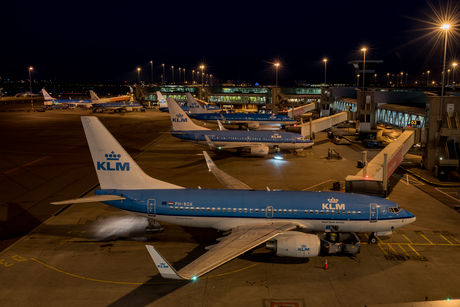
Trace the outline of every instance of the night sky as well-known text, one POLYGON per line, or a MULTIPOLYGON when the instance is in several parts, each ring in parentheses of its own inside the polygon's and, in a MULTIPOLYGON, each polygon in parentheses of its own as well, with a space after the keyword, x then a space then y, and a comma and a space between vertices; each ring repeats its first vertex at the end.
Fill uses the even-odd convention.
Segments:
MULTIPOLYGON (((431 70, 433 78, 442 71, 442 44, 434 39, 436 34, 425 36, 433 26, 423 21, 431 21, 435 15, 429 4, 424 0, 350 1, 325 1, 186 1, 123 1, 102 3, 97 1, 8 1, 2 4, 1 32, 2 44, 0 71, 1 79, 28 79, 28 66, 34 66, 32 79, 80 82, 106 82, 137 81, 137 67, 141 68, 141 80, 151 81, 150 61, 154 61, 154 81, 160 80, 162 62, 166 68, 166 80, 171 81, 171 65, 175 66, 175 80, 178 81, 177 67, 185 68, 188 81, 191 77, 191 71, 203 63, 206 67, 205 72, 215 75, 215 80, 252 81, 275 79, 273 63, 278 59, 281 63, 279 80, 305 80, 311 84, 324 81, 324 57, 328 57, 326 81, 338 83, 354 82, 355 78, 354 69, 347 61, 363 58, 362 47, 367 46, 366 59, 384 60, 376 70, 381 80, 386 80, 386 73, 398 73, 402 71, 409 74, 409 82, 416 77, 420 81, 422 71, 431 70)), ((449 42, 448 63, 458 54, 458 43, 449 42)), ((438 10, 447 5, 447 1, 431 1, 438 10)))

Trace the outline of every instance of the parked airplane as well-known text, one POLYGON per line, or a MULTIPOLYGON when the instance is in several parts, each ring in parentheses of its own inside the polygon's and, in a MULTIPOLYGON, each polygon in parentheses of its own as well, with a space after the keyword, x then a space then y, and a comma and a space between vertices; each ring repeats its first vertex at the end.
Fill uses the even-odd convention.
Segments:
MULTIPOLYGON (((142 170, 105 127, 96 117, 82 117, 82 121, 101 189, 95 191, 95 196, 52 203, 57 205, 101 201, 111 206, 135 213, 156 221, 191 227, 213 228, 231 233, 224 237, 206 253, 177 272, 156 250, 153 246, 146 246, 160 273, 164 278, 193 280, 255 247, 268 241, 266 247, 273 249, 278 256, 301 257, 313 257, 319 254, 321 245, 318 237, 311 232, 323 232, 332 229, 339 232, 372 232, 372 239, 377 235, 389 235, 395 229, 414 222, 416 218, 413 214, 400 208, 397 204, 389 200, 375 196, 332 192, 254 190, 247 186, 234 186, 239 189, 189 189, 156 179, 145 174, 142 170)), ((210 169, 216 171, 216 165, 205 155, 210 169)))
POLYGON ((44 98, 44 105, 61 105, 61 104, 77 106, 79 105, 88 108, 90 108, 93 104, 91 100, 87 100, 67 99, 57 99, 50 96, 47 91, 44 88, 41 90, 44 98))
POLYGON ((241 127, 244 126, 252 130, 280 130, 282 126, 297 123, 297 121, 285 115, 264 114, 242 113, 217 113, 204 110, 199 104, 195 104, 193 108, 190 108, 190 116, 191 118, 207 122, 216 122, 217 120, 221 120, 223 124, 237 125, 241 127))
POLYGON ((188 106, 191 113, 216 113, 222 111, 222 109, 215 105, 207 103, 203 101, 202 100, 200 104, 191 94, 192 93, 187 92, 186 94, 187 102, 187 106, 188 106))
MULTIPOLYGON (((115 97, 103 98, 99 98, 96 93, 92 90, 88 91, 90 92, 91 99, 93 102, 94 103, 104 103, 113 102, 128 101, 132 100, 132 96, 131 95, 113 96, 115 97)), ((130 87, 131 94, 133 93, 133 90, 131 86, 130 87)))
POLYGON ((42 95, 39 93, 34 93, 29 91, 25 91, 27 92, 18 93, 14 96, 17 97, 38 97, 42 95))
POLYGON ((207 145, 212 149, 237 149, 240 154, 243 149, 249 149, 252 155, 264 156, 268 154, 270 149, 294 149, 295 153, 313 145, 312 141, 299 134, 288 132, 254 131, 238 130, 211 130, 207 128, 199 126, 192 122, 185 112, 181 109, 173 99, 167 98, 168 107, 171 110, 170 115, 173 127, 172 135, 180 139, 195 142, 203 145, 207 145))
MULTIPOLYGON (((159 104, 159 110, 163 112, 169 112, 165 97, 158 91, 156 93, 158 98, 159 104)), ((191 97, 196 104, 198 104, 191 94, 190 93, 186 93, 187 101, 187 105, 181 106, 182 110, 186 111, 184 112, 189 112, 190 110, 189 97, 191 97)), ((211 113, 217 112, 222 110, 218 107, 218 106, 210 104, 205 104, 205 110, 208 110, 213 112, 211 113)))

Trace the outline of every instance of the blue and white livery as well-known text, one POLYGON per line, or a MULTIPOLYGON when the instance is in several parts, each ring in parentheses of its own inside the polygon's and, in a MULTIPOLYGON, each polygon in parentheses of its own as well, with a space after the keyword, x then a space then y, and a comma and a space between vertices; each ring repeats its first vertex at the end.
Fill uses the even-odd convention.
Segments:
MULTIPOLYGON (((213 228, 231 233, 221 239, 206 253, 177 272, 150 244, 146 246, 160 273, 165 278, 193 280, 249 250, 268 241, 278 256, 303 257, 313 257, 318 255, 320 250, 320 240, 313 232, 323 232, 331 227, 338 232, 371 232, 379 234, 390 234, 392 230, 416 221, 414 215, 402 209, 392 201, 375 196, 330 192, 280 191, 254 190, 247 186, 240 186, 241 189, 189 189, 152 178, 144 173, 136 163, 96 117, 81 117, 101 189, 95 191, 96 195, 91 197, 54 203, 62 204, 100 201, 112 206, 161 222, 173 223, 181 226, 213 228)), ((208 165, 213 173, 217 173, 215 164, 206 156, 208 165)), ((237 184, 238 180, 227 175, 229 184, 237 184)))

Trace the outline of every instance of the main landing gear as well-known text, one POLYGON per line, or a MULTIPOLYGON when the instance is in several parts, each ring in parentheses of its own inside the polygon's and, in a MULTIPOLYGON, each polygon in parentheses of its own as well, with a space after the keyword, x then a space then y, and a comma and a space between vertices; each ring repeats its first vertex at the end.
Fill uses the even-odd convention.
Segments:
POLYGON ((376 238, 375 233, 372 233, 369 237, 369 243, 374 244, 378 243, 377 242, 377 236, 376 238))
POLYGON ((148 226, 146 227, 146 231, 150 233, 159 233, 164 231, 164 229, 158 221, 152 219, 148 219, 148 226))

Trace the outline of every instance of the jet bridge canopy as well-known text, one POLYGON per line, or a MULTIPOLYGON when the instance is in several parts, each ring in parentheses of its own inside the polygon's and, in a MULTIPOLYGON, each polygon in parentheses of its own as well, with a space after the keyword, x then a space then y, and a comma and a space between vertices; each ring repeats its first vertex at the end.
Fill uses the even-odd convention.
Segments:
POLYGON ((370 194, 375 195, 387 196, 388 192, 388 186, 387 181, 388 179, 399 165, 403 159, 405 154, 407 153, 414 143, 415 131, 413 130, 407 130, 401 134, 396 141, 391 143, 387 146, 361 170, 355 175, 346 176, 346 192, 353 192, 370 194))

